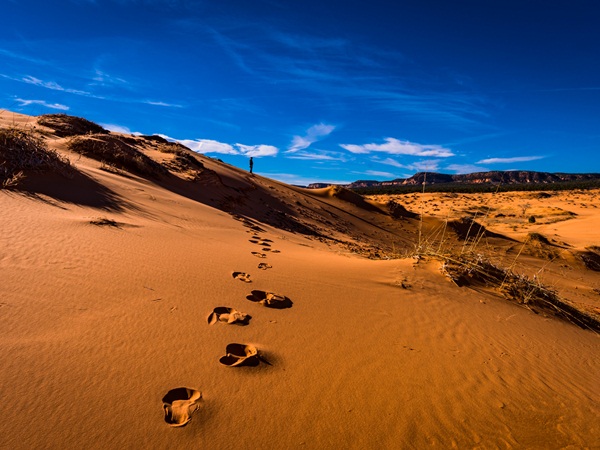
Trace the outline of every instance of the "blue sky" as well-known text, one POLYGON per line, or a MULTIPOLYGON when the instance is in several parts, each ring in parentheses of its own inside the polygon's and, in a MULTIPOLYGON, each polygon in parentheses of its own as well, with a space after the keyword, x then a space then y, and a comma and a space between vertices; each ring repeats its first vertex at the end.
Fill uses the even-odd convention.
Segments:
POLYGON ((60 112, 85 117, 111 129, 168 136, 209 155, 246 169, 249 156, 255 156, 255 172, 283 181, 298 184, 406 177, 423 170, 451 173, 515 169, 560 172, 600 172, 600 3, 594 0, 425 0, 403 1, 305 0, 301 2, 277 0, 3 0, 0 18, 0 108, 35 115, 60 112))

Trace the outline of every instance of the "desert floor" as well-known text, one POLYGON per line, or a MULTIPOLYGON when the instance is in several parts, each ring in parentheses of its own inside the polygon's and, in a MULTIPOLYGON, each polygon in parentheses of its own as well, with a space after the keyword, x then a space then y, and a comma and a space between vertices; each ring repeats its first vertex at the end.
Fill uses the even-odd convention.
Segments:
POLYGON ((392 199, 406 208, 407 215, 389 215, 389 198, 364 199, 337 189, 309 191, 250 174, 202 155, 193 155, 201 165, 188 164, 140 137, 126 136, 128 145, 169 169, 157 177, 131 173, 70 150, 69 140, 36 123, 36 118, 7 113, 0 116, 0 127, 17 126, 43 136, 48 146, 69 159, 76 174, 30 173, 20 186, 0 190, 0 279, 0 389, 4 412, 0 427, 0 448, 264 448, 600 448, 600 340, 597 332, 514 302, 487 286, 459 287, 440 271, 442 262, 434 256, 414 257, 419 241, 442 252, 462 245, 539 279, 588 314, 600 314, 600 275, 584 263, 600 244, 599 191, 563 192, 540 197, 537 193, 501 194, 413 194, 392 199), (462 242, 446 223, 467 214, 498 235, 462 242), (245 345, 250 358, 238 359, 229 344, 245 345), (534 243, 529 236, 535 232, 548 238, 534 243))

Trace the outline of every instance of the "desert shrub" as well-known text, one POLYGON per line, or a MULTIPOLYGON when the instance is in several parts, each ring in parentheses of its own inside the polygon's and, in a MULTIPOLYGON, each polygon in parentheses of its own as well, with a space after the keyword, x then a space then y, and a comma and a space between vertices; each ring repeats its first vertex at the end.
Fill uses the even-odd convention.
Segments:
POLYGON ((442 272, 459 286, 482 285, 496 289, 506 298, 526 307, 536 313, 543 312, 569 321, 583 328, 600 331, 600 318, 578 309, 568 301, 559 297, 556 291, 543 285, 535 278, 530 278, 525 275, 515 273, 509 269, 504 269, 492 263, 481 255, 471 254, 463 254, 459 256, 445 257, 442 267, 442 272))
POLYGON ((166 169, 158 163, 151 159, 131 145, 124 141, 119 136, 113 135, 98 134, 89 136, 78 136, 73 138, 68 144, 69 150, 91 158, 113 167, 123 170, 142 175, 148 175, 155 176, 166 173, 166 169))
POLYGON ((7 128, 5 129, 0 129, 0 186, 5 188, 15 186, 20 180, 24 178, 25 173, 29 171, 52 171, 67 176, 72 175, 72 169, 69 160, 55 151, 48 148, 44 140, 30 132, 15 128, 7 128))
POLYGON ((536 232, 533 232, 528 234, 528 241, 533 242, 538 242, 547 245, 552 245, 551 243, 546 236, 536 232))
POLYGON ((529 223, 535 223, 536 221, 535 215, 534 217, 533 215, 529 217, 528 220, 529 223))
POLYGON ((38 117, 38 124, 53 129, 56 136, 63 137, 91 134, 109 134, 109 131, 94 123, 86 119, 74 116, 63 114, 46 114, 38 117))
POLYGON ((158 135, 141 135, 140 137, 146 140, 158 143, 165 144, 169 144, 169 141, 168 141, 164 138, 158 135))

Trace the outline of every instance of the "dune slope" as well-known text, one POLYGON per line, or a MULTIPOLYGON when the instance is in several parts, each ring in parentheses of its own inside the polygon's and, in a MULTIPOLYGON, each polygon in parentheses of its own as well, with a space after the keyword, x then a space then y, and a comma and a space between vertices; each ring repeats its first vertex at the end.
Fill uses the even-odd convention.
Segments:
MULTIPOLYGON (((37 124, 36 132, 44 132, 49 146, 69 158, 76 172, 70 179, 53 173, 30 173, 19 187, 0 190, 1 225, 0 244, 0 357, 3 362, 0 379, 5 418, 0 424, 0 448, 368 448, 592 448, 600 446, 599 406, 600 348, 597 334, 508 302, 491 290, 460 288, 443 276, 439 260, 381 258, 413 248, 419 223, 414 217, 394 217, 384 203, 366 203, 344 192, 303 190, 247 173, 209 158, 193 155, 199 166, 180 154, 160 151, 151 139, 125 136, 132 147, 166 169, 156 176, 105 166, 94 158, 73 153, 66 139, 37 124)), ((34 118, 4 115, 2 126, 32 126, 34 118)), ((588 270, 589 283, 598 283, 598 275, 588 270)))

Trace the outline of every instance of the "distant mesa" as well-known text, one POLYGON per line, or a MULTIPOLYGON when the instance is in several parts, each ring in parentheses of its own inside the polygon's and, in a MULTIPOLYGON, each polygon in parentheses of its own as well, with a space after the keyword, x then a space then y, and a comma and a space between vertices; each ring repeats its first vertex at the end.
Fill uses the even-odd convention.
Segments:
MULTIPOLYGON (((435 185, 453 184, 462 185, 506 185, 529 184, 548 184, 572 182, 600 181, 600 173, 582 173, 578 174, 566 173, 554 173, 530 171, 488 171, 456 175, 428 172, 420 172, 408 178, 400 178, 388 181, 360 180, 339 186, 349 189, 374 188, 415 187, 423 186, 424 182, 428 186, 435 185)), ((331 184, 319 183, 308 184, 308 189, 318 189, 327 188, 331 184)))

